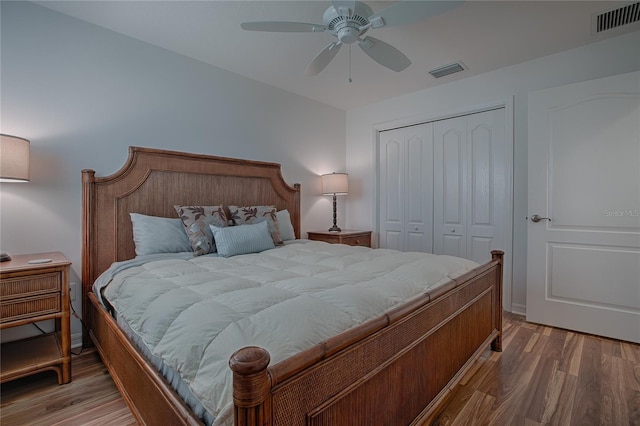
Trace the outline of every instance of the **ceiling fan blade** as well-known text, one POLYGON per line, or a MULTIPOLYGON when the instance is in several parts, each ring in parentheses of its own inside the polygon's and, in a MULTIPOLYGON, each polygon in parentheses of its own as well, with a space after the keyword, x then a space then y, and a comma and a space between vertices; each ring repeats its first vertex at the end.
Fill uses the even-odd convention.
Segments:
POLYGON ((402 25, 415 22, 440 14, 457 7, 464 3, 463 1, 398 1, 398 2, 373 15, 368 18, 374 28, 385 26, 402 25))
POLYGON ((397 72, 404 70, 412 63, 404 54, 394 47, 382 41, 372 37, 368 36, 358 43, 359 45, 366 54, 381 65, 387 68, 397 72))
POLYGON ((305 75, 310 76, 316 75, 326 67, 331 61, 335 56, 340 49, 343 43, 337 42, 333 42, 328 45, 320 52, 316 56, 308 65, 305 71, 305 75))
POLYGON ((332 0, 332 4, 337 13, 341 16, 348 16, 354 13, 355 7, 355 0, 350 1, 348 0, 332 0), (341 13, 344 9, 348 9, 348 11, 341 13))
POLYGON ((296 22, 266 21, 260 22, 247 22, 241 23, 241 28, 245 30, 254 31, 281 32, 322 32, 327 28, 321 24, 316 24, 296 22))

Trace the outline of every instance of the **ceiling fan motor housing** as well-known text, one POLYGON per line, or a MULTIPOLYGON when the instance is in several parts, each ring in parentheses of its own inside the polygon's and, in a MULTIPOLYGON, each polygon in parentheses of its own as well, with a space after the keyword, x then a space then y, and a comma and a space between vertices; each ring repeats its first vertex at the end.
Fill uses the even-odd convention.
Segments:
POLYGON ((373 14, 371 7, 364 3, 356 2, 353 10, 346 7, 338 7, 330 6, 325 12, 323 16, 323 22, 327 29, 339 39, 343 44, 350 44, 358 41, 359 37, 367 31, 368 27, 361 31, 360 28, 369 24, 367 17, 373 14))

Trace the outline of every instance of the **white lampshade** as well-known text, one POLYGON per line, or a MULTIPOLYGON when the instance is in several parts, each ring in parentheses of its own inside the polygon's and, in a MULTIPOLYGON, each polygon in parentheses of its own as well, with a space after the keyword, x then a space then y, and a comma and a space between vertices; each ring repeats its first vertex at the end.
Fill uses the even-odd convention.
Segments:
POLYGON ((348 174, 344 173, 333 173, 329 174, 321 175, 322 191, 323 195, 344 195, 348 194, 348 174))
POLYGON ((28 140, 14 136, 0 134, 0 182, 28 182, 30 178, 29 169, 29 153, 30 143, 28 140))

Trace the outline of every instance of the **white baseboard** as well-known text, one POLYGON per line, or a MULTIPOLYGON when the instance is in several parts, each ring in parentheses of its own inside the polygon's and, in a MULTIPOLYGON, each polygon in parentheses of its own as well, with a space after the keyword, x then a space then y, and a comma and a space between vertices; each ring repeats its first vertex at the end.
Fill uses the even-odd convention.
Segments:
POLYGON ((511 313, 515 313, 514 314, 526 316, 526 305, 516 304, 512 303, 511 308, 511 313))

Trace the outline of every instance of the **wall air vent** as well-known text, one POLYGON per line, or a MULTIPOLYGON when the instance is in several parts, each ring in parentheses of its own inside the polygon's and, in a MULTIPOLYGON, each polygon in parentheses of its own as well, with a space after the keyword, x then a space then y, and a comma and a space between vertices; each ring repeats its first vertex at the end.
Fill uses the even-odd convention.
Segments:
POLYGON ((594 16, 592 24, 594 33, 598 33, 640 21, 640 2, 635 2, 619 8, 596 14, 594 16))
POLYGON ((433 69, 427 72, 436 78, 439 78, 458 72, 462 71, 466 68, 459 62, 454 63, 450 64, 444 66, 433 69))

